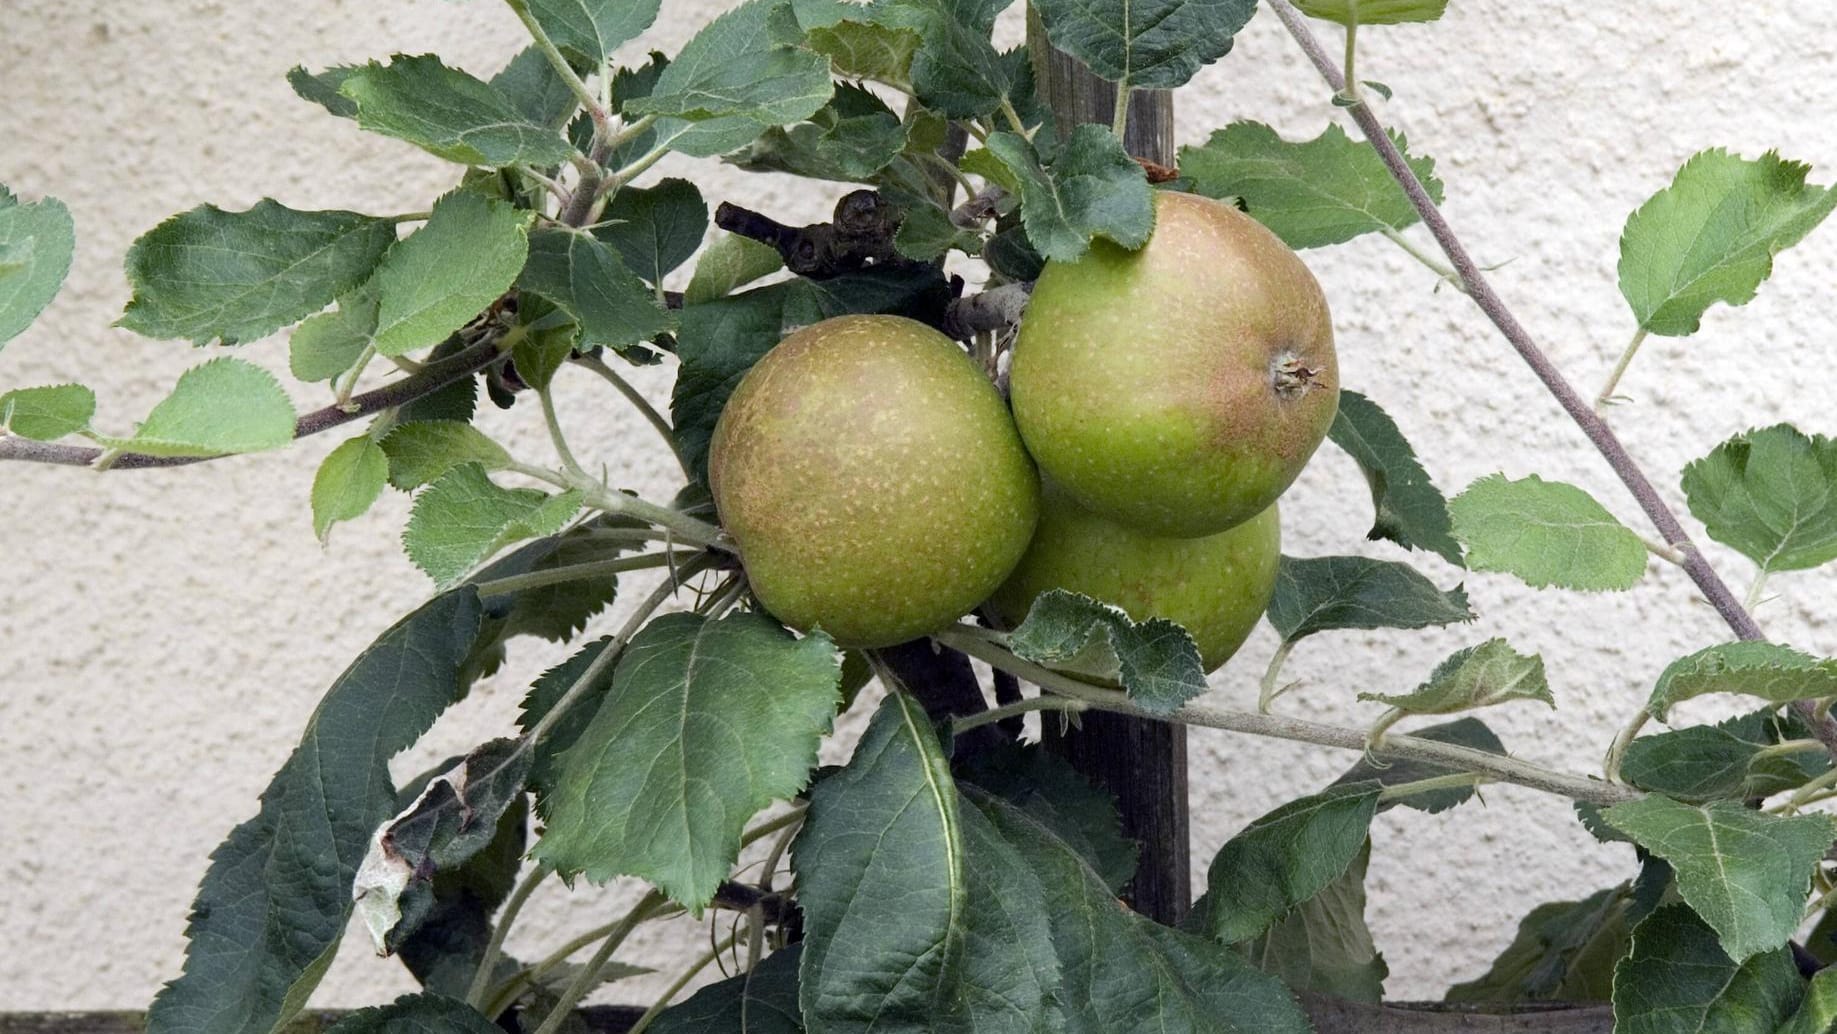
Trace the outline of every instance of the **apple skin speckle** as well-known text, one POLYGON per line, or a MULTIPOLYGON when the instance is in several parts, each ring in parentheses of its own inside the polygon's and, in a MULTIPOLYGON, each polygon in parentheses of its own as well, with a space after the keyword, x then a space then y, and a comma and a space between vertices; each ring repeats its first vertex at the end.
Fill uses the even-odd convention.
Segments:
POLYGON ((1156 194, 1156 231, 1142 250, 1131 252, 1101 240, 1077 263, 1049 263, 1037 281, 1013 350, 1010 383, 1015 422, 1041 470, 1087 508, 1144 531, 1173 536, 1207 536, 1249 519, 1270 506, 1293 481, 1325 436, 1337 410, 1339 383, 1328 304, 1315 278, 1297 256, 1269 231, 1231 205, 1194 195, 1165 191, 1156 194))
POLYGON ((1159 536, 1132 529, 1083 508, 1048 479, 1043 491, 1040 520, 1032 544, 1013 574, 988 602, 993 615, 1011 627, 1021 621, 1037 597, 1055 588, 1080 593, 1119 607, 1137 622, 1159 617, 1180 624, 1193 636, 1208 673, 1223 665, 1241 646, 1264 613, 1274 592, 1280 557, 1280 519, 1276 505, 1220 534, 1187 538, 1159 536))
POLYGON ((894 316, 841 316, 791 333, 748 372, 717 422, 710 450, 709 485, 723 523, 736 542, 752 589, 766 610, 795 629, 822 629, 844 647, 888 646, 936 631, 976 607, 1008 576, 1031 540, 1039 509, 1039 479, 1005 404, 986 376, 957 344, 924 324, 894 316))

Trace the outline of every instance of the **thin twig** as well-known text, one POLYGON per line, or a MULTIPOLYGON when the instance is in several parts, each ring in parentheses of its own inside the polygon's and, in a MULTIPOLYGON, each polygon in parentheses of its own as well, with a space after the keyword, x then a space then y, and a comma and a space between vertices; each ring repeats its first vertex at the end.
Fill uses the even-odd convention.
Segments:
POLYGON ((613 953, 650 914, 664 906, 667 899, 661 892, 653 889, 640 899, 612 929, 592 956, 561 993, 550 1011, 536 1030, 536 1034, 555 1034, 582 998, 600 983, 602 974, 613 953))
POLYGON ((676 443, 674 431, 669 421, 627 380, 596 356, 584 355, 574 359, 575 363, 595 373, 604 379, 629 401, 652 426, 670 449, 685 475, 692 477, 689 465, 676 443))
MULTIPOLYGON (((329 430, 391 408, 402 406, 438 391, 485 368, 501 358, 500 340, 495 334, 447 358, 426 364, 421 372, 353 397, 346 408, 331 406, 302 415, 296 421, 294 437, 298 439, 329 430)), ((9 436, 0 436, 0 459, 61 465, 90 466, 105 452, 99 448, 31 441, 9 436)), ((183 466, 238 454, 195 457, 167 457, 128 452, 117 455, 108 470, 183 466)))
POLYGON ((508 933, 526 901, 537 887, 553 870, 545 863, 539 863, 516 886, 506 901, 497 919, 479 962, 465 1000, 476 1009, 483 1006, 491 985, 491 978, 508 933))
MULTIPOLYGON (((1662 499, 1640 466, 1632 459, 1612 429, 1554 365, 1491 286, 1385 128, 1366 104, 1354 101, 1347 109, 1370 145, 1379 156, 1450 261, 1465 290, 1531 369, 1618 475, 1666 543, 1682 554, 1681 566, 1735 635, 1742 640, 1761 640, 1766 637, 1754 618, 1698 549, 1671 508, 1662 499)), ((1267 1, 1330 88, 1340 94, 1345 90, 1345 78, 1290 0, 1267 1)), ((1806 718, 1818 739, 1837 756, 1837 724, 1807 700, 1793 703, 1793 710, 1806 718)))
POLYGON ((1075 713, 1088 709, 1091 705, 1080 699, 1043 695, 981 711, 973 715, 952 718, 952 728, 954 735, 987 725, 996 724, 1008 718, 1023 716, 1031 712, 1048 710, 1075 713))
POLYGON ((580 563, 526 573, 478 583, 477 589, 481 597, 502 595, 571 582, 605 578, 621 573, 681 565, 703 554, 689 551, 675 552, 665 551, 580 563))
POLYGON ((529 8, 527 0, 507 0, 507 4, 528 32, 557 75, 587 110, 597 129, 602 130, 610 124, 610 117, 597 96, 578 75, 529 8))
POLYGON ((1466 747, 1402 734, 1386 736, 1380 745, 1369 746, 1367 731, 1292 718, 1187 704, 1169 714, 1155 713, 1136 704, 1119 691, 1093 685, 1020 659, 970 626, 955 626, 935 636, 942 643, 1030 681, 1046 690, 1085 701, 1094 708, 1144 718, 1206 727, 1371 753, 1381 759, 1425 762, 1594 804, 1609 805, 1639 798, 1641 793, 1623 785, 1554 771, 1510 757, 1466 747))

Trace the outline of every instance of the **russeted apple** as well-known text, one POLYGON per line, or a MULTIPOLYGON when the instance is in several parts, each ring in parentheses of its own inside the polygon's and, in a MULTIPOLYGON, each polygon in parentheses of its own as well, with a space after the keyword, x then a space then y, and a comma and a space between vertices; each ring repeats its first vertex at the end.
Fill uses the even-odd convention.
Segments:
POLYGON ((1228 204, 1191 194, 1163 191, 1155 196, 1156 225, 1148 244, 1134 253, 1100 240, 1077 262, 1049 262, 1036 283, 1012 352, 1011 405, 1022 436, 1040 470, 1086 507, 1135 528, 1163 536, 1214 535, 1261 513, 1290 485, 1328 431, 1336 412, 1339 385, 1328 307, 1318 283, 1296 254, 1260 224, 1228 204))
POLYGON ((924 324, 893 316, 846 316, 825 320, 789 335, 754 366, 740 382, 718 420, 710 448, 709 482, 719 515, 738 547, 752 590, 766 610, 795 629, 821 629, 845 647, 887 646, 935 631, 978 605, 1005 579, 1028 546, 1038 514, 1039 480, 1005 405, 988 378, 957 344, 924 324))
POLYGON ((1091 512, 1069 497, 1049 477, 1043 494, 1040 520, 1029 549, 1011 576, 988 602, 996 617, 1011 626, 1022 621, 1036 597, 1055 588, 1076 592, 1113 604, 1138 621, 1161 617, 1183 625, 1196 641, 1206 671, 1216 670, 1237 651, 1265 611, 1274 591, 1280 555, 1279 514, 1275 505, 1221 533, 1198 537, 1158 536, 1136 530, 1091 512))

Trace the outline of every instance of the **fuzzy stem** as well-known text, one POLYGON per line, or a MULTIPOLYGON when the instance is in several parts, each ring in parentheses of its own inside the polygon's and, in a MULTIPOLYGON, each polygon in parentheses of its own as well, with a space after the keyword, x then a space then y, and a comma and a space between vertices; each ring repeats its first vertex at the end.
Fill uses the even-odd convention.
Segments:
POLYGON ((527 0, 506 0, 507 4, 528 32, 534 42, 556 73, 588 112, 596 127, 602 128, 610 124, 610 117, 597 96, 578 75, 529 9, 527 0))
POLYGON ((1387 803, 1419 794, 1441 790, 1472 787, 1488 781, 1489 777, 1481 773, 1463 772, 1438 776, 1387 786, 1379 794, 1379 803, 1387 803))
MULTIPOLYGON (((737 943, 739 936, 737 932, 716 943, 707 952, 681 972, 665 990, 628 1030, 627 1034, 642 1034, 667 1007, 693 978, 737 943)), ((749 931, 755 928, 749 923, 749 931)))
POLYGON ((1594 404, 1595 409, 1598 413, 1603 412, 1614 400, 1615 392, 1619 383, 1648 335, 1648 331, 1641 327, 1634 335, 1622 353, 1596 397, 1594 404))
POLYGON ((1258 712, 1268 714, 1273 702, 1285 690, 1277 685, 1281 670, 1295 645, 1295 640, 1284 640, 1273 654, 1259 684, 1258 712))
POLYGON ((587 355, 574 360, 576 364, 590 370, 605 380, 630 402, 657 432, 674 455, 685 476, 692 477, 689 465, 676 443, 673 429, 670 423, 632 384, 599 358, 587 355))
POLYGON ((535 1034, 555 1034, 583 997, 599 984, 603 970, 615 951, 644 920, 665 904, 666 899, 661 892, 654 889, 644 895, 611 930, 582 969, 561 993, 535 1034))
POLYGON ((501 595, 564 583, 602 578, 626 572, 677 566, 704 554, 697 552, 673 552, 665 551, 569 565, 478 583, 477 589, 481 597, 501 595))
MULTIPOLYGON (((491 336, 447 358, 426 364, 420 372, 350 398, 347 409, 335 405, 301 415, 296 422, 294 436, 298 439, 329 430, 388 409, 405 405, 438 391, 495 363, 510 346, 510 338, 491 336)), ((0 435, 0 459, 75 466, 94 465, 105 451, 98 448, 40 442, 0 435)), ((183 466, 237 454, 197 457, 168 457, 118 451, 108 469, 115 470, 183 466)))
MULTIPOLYGON (((1683 555, 1682 567, 1731 630, 1742 640, 1764 640, 1761 628, 1692 541, 1675 514, 1609 426, 1552 363, 1491 286, 1375 114, 1363 102, 1355 102, 1347 109, 1451 262, 1473 300, 1517 352, 1617 474, 1667 544, 1683 555)), ((1268 0, 1269 4, 1330 88, 1343 92, 1346 81, 1291 0, 1268 0)), ((1816 736, 1837 756, 1837 725, 1811 701, 1797 701, 1791 707, 1809 721, 1816 736)))
POLYGON ((583 491, 589 505, 611 514, 629 517, 669 529, 680 541, 691 545, 731 552, 735 549, 720 528, 671 508, 608 489, 603 485, 588 478, 570 482, 572 486, 583 491))
MULTIPOLYGON (((1144 709, 1116 690, 1095 686, 1023 660, 968 626, 954 626, 934 636, 940 642, 1032 682, 1046 690, 1079 699, 1099 709, 1140 717, 1360 751, 1367 750, 1367 731, 1284 717, 1195 705, 1184 706, 1167 715, 1144 709)), ((1379 758, 1426 762, 1595 804, 1609 805, 1642 797, 1638 791, 1607 782, 1554 771, 1521 760, 1466 747, 1401 734, 1388 736, 1370 752, 1379 758)))
POLYGON ((952 726, 954 734, 961 734, 972 729, 996 723, 1011 717, 1024 715, 1031 712, 1049 710, 1074 713, 1088 709, 1091 705, 1080 699, 1042 695, 998 707, 984 710, 972 715, 952 718, 952 726))
POLYGON ((675 577, 668 579, 641 602, 631 616, 556 703, 525 736, 525 742, 533 744, 541 739, 565 713, 598 679, 617 659, 624 647, 656 610, 670 598, 685 580, 705 569, 709 563, 708 555, 702 554, 687 561, 675 572, 675 577))
POLYGON ((537 887, 553 870, 545 864, 538 864, 514 889, 506 901, 496 921, 464 1000, 476 1008, 482 1007, 490 987, 492 973, 500 956, 508 933, 526 901, 537 887))

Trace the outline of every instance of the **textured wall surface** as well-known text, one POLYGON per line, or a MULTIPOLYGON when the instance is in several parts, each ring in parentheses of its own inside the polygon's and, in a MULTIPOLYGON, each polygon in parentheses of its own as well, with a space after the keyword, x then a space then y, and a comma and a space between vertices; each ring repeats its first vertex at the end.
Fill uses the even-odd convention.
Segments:
MULTIPOLYGON (((308 526, 311 472, 338 439, 326 434, 289 452, 151 473, 12 466, 0 472, 0 545, 9 567, 0 617, 0 1009, 138 1007, 179 968, 185 913, 212 846, 249 813, 326 685, 372 637, 430 589, 395 546, 407 499, 395 493, 321 549, 308 526)), ((451 168, 294 99, 285 71, 425 50, 488 74, 520 46, 515 20, 489 0, 155 2, 5 0, 0 64, 0 180, 29 198, 52 193, 70 204, 80 236, 75 268, 55 306, 0 356, 0 385, 85 381, 102 397, 102 427, 125 430, 198 355, 185 344, 143 340, 109 326, 128 296, 119 261, 130 240, 168 214, 208 201, 238 209, 268 195, 294 206, 414 211, 452 182, 451 168)), ((1766 2, 1710 21, 1702 3, 1458 0, 1441 26, 1368 30, 1360 70, 1397 91, 1382 114, 1441 164, 1450 216, 1525 322, 1569 375, 1591 391, 1632 329, 1614 274, 1621 221, 1695 149, 1719 144, 1751 156, 1774 146, 1831 176, 1837 161, 1829 88, 1837 61, 1837 6, 1766 2)), ((1473 307, 1380 239, 1307 254, 1335 308, 1344 381, 1390 408, 1447 491, 1495 470, 1575 481, 1636 524, 1631 501, 1473 307)), ((1640 590, 1615 596, 1535 595, 1502 576, 1465 578, 1482 618, 1472 626, 1419 634, 1324 634, 1296 652, 1289 709, 1355 725, 1374 716, 1356 692, 1410 688, 1452 649, 1500 633, 1544 654, 1561 709, 1506 709, 1489 719, 1520 755, 1577 771, 1594 771, 1603 745, 1669 658, 1724 637, 1677 571, 1656 568, 1640 590)), ((1585 894, 1631 874, 1630 849, 1593 844, 1559 799, 1498 787, 1479 804, 1437 817, 1394 811, 1377 822, 1371 917, 1398 996, 1428 996, 1483 969, 1533 903, 1585 894)), ((1638 400, 1613 412, 1632 449, 1674 501, 1677 470, 1730 433, 1786 418, 1814 431, 1837 431, 1837 378, 1830 376, 1837 227, 1790 252, 1751 306, 1713 311, 1695 339, 1651 341, 1623 389, 1638 400)), ((1192 142, 1234 118, 1264 119, 1292 138, 1317 134, 1336 109, 1267 11, 1179 99, 1180 138, 1192 142)), ((1339 773, 1350 756, 1198 730, 1193 737, 1196 866, 1248 818, 1339 773)), ((584 373, 563 379, 560 403, 580 448, 622 484, 667 496, 672 468, 639 421, 584 373)), ((1396 551, 1362 542, 1369 502, 1352 463, 1326 448, 1284 503, 1289 552, 1396 551)), ((397 766, 406 773, 505 729, 526 679, 560 654, 528 645, 397 766)), ((1774 634, 1826 653, 1837 652, 1830 579, 1781 576, 1761 616, 1774 634)), ((738 197, 796 223, 820 217, 832 196, 779 179, 687 162, 662 171, 697 176, 709 198, 738 197)), ((526 953, 605 920, 627 888, 567 894, 555 886, 526 911, 511 950, 526 953)), ((318 996, 328 1006, 376 1002, 411 986, 404 972, 351 939, 318 996)), ((699 954, 707 933, 685 920, 645 930, 635 943, 636 959, 664 969, 699 954)), ((1244 705, 1273 644, 1265 629, 1215 681, 1220 699, 1244 705)), ((644 45, 673 50, 722 0, 674 0, 644 45)), ((523 456, 548 459, 532 412, 488 416, 523 456)), ((284 339, 247 344, 238 353, 284 371, 284 339)), ((653 976, 611 995, 647 1001, 665 982, 653 976)), ((1748 577, 1740 559, 1715 546, 1710 553, 1739 584, 1748 577)), ((642 387, 667 398, 667 371, 649 371, 642 387)), ((1417 556, 1444 585, 1462 574, 1417 556)), ((302 409, 323 400, 294 384, 302 409)))

